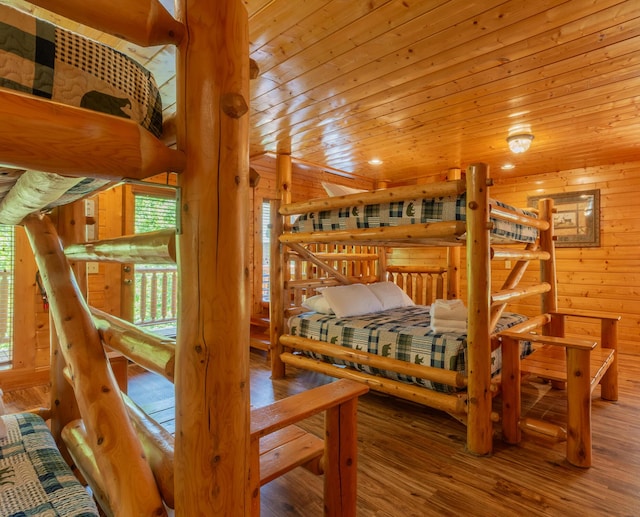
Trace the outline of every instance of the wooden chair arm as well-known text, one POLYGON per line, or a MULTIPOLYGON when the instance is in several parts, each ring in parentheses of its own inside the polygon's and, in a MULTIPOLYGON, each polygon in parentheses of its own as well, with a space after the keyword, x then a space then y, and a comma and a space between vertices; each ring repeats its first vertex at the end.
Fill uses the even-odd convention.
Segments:
POLYGON ((499 333, 499 337, 505 337, 517 340, 529 341, 535 343, 545 344, 583 350, 593 350, 597 345, 597 341, 585 339, 571 338, 565 338, 517 332, 504 331, 499 333))
POLYGON ((367 385, 347 379, 342 379, 335 382, 311 389, 275 402, 269 405, 251 410, 251 440, 265 436, 304 419, 367 393, 369 389, 367 385))
POLYGON ((573 317, 577 317, 597 319, 604 320, 619 321, 622 317, 618 315, 612 315, 604 313, 600 313, 595 311, 589 311, 570 309, 557 309, 559 310, 549 312, 553 315, 573 317))

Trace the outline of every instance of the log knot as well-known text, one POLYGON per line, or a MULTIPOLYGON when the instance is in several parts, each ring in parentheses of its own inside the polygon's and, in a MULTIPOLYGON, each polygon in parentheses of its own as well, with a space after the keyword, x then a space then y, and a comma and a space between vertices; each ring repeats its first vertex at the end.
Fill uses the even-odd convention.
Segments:
POLYGON ((222 108, 224 113, 233 118, 239 118, 245 114, 248 110, 248 106, 243 96, 238 93, 226 93, 222 95, 221 100, 222 108))

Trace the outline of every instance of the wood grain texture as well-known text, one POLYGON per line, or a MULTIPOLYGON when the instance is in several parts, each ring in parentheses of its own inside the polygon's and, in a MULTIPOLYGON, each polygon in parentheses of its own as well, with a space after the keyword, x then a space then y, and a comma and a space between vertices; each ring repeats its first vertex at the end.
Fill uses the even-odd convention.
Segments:
MULTIPOLYGON (((640 375, 640 356, 624 354, 620 356, 620 403, 601 401, 595 389, 592 406, 593 468, 585 470, 571 466, 565 459, 565 443, 526 435, 518 446, 511 446, 497 441, 492 456, 477 457, 464 451, 465 427, 442 412, 371 392, 358 400, 358 516, 396 517, 400 515, 435 517, 452 514, 491 517, 506 515, 584 515, 587 508, 590 516, 635 515, 640 507, 637 494, 640 487, 640 443, 632 438, 638 429, 637 413, 640 408, 640 393, 636 387, 640 375)), ((306 517, 323 515, 323 480, 303 469, 297 469, 261 487, 262 517, 306 517)), ((251 402, 256 408, 329 381, 329 377, 289 366, 290 374, 284 379, 272 381, 264 353, 254 351, 251 355, 251 402)), ((533 377, 522 383, 523 411, 526 417, 540 419, 560 427, 566 423, 566 394, 533 377)), ((133 374, 130 380, 131 394, 145 409, 163 414, 164 408, 173 408, 173 386, 156 376, 133 374)), ((300 424, 305 430, 321 435, 324 423, 319 415, 300 424)), ((495 431, 500 437, 501 427, 496 423, 495 431)), ((496 402, 498 408, 503 400, 498 396, 496 402)))
POLYGON ((116 180, 127 178, 141 179, 169 170, 180 171, 184 168, 185 160, 183 153, 170 149, 134 122, 117 117, 52 102, 5 89, 0 91, 0 115, 3 121, 0 131, 0 150, 5 164, 20 168, 50 172, 77 177, 85 177, 89 172, 94 177, 116 180))
POLYGON ((178 90, 177 145, 188 157, 186 170, 179 179, 182 190, 182 234, 178 236, 178 262, 180 270, 176 371, 177 399, 175 469, 177 515, 246 515, 250 513, 249 414, 249 301, 247 251, 249 214, 248 116, 228 116, 222 110, 222 100, 228 93, 249 100, 249 73, 247 13, 240 0, 213 1, 185 0, 177 3, 177 18, 189 27, 189 37, 178 49, 178 90))
POLYGON ((50 221, 31 215, 25 221, 25 227, 50 300, 51 312, 60 341, 60 351, 64 354, 80 412, 85 420, 86 438, 101 474, 102 488, 107 495, 109 505, 118 516, 132 511, 138 515, 162 515, 164 510, 152 475, 128 418, 114 377, 110 370, 98 332, 91 319, 90 313, 77 285, 71 268, 65 257, 55 229, 50 221))

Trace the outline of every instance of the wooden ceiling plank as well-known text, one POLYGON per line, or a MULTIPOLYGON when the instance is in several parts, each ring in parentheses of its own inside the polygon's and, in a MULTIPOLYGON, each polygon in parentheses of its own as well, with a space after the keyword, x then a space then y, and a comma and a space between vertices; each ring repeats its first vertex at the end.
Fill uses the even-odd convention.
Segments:
MULTIPOLYGON (((555 41, 548 41, 547 45, 557 45, 557 40, 560 36, 558 29, 566 24, 563 20, 571 20, 588 16, 611 4, 615 4, 621 0, 610 0, 597 6, 587 5, 574 6, 570 11, 570 18, 566 6, 562 4, 552 9, 540 12, 547 4, 552 5, 553 1, 509 4, 514 5, 511 16, 507 16, 509 10, 501 6, 465 20, 464 15, 452 26, 445 30, 426 33, 416 19, 402 29, 411 35, 400 39, 395 37, 395 32, 387 32, 369 44, 379 50, 367 54, 367 43, 343 55, 331 57, 326 66, 321 66, 304 73, 299 73, 304 64, 293 67, 297 72, 295 77, 288 77, 281 71, 277 72, 293 94, 306 92, 311 98, 325 99, 327 95, 315 95, 309 91, 308 85, 321 85, 330 79, 350 74, 352 80, 339 82, 341 89, 335 89, 337 94, 353 87, 352 79, 357 78, 359 84, 373 84, 377 81, 378 86, 389 87, 428 72, 433 72, 459 62, 484 55, 493 50, 501 49, 516 42, 527 42, 525 48, 530 48, 536 43, 540 35, 555 29, 555 41)), ((260 110, 262 105, 267 99, 254 99, 256 109, 260 110)))

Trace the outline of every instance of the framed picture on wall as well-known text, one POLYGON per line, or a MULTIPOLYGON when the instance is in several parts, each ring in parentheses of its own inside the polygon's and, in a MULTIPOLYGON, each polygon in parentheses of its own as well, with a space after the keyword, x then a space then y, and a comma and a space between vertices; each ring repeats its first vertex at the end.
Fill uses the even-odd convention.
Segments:
POLYGON ((547 198, 553 198, 556 211, 554 215, 555 235, 557 236, 556 247, 600 247, 600 190, 589 190, 587 191, 571 192, 528 197, 528 206, 536 208, 540 199, 547 198))

